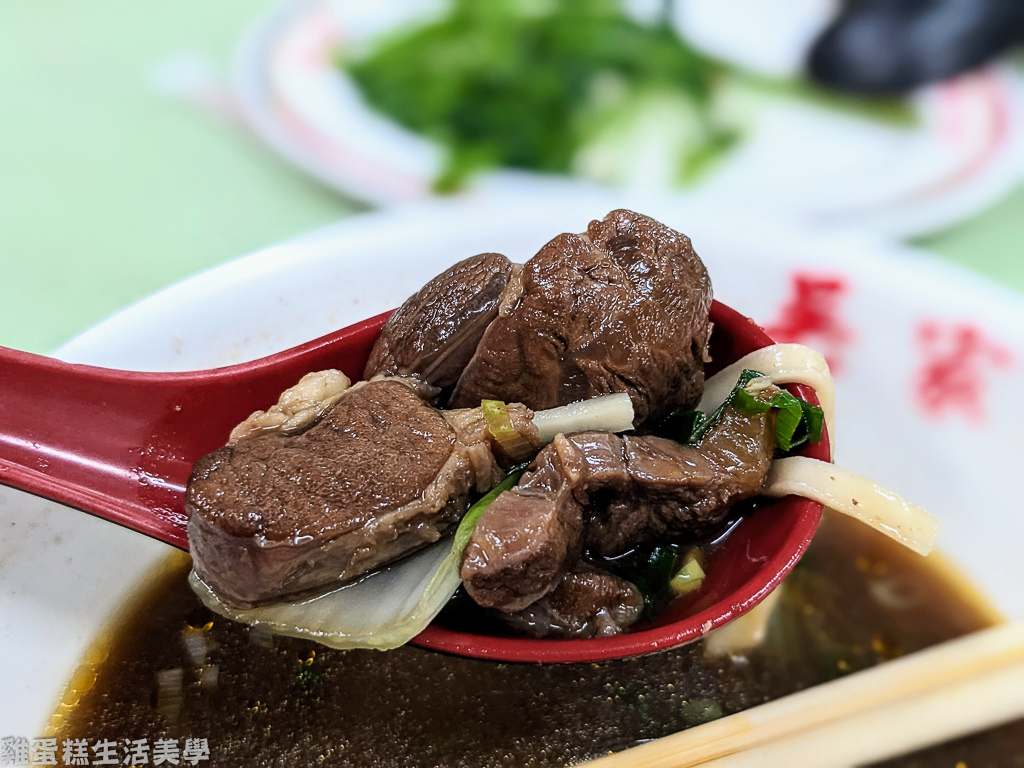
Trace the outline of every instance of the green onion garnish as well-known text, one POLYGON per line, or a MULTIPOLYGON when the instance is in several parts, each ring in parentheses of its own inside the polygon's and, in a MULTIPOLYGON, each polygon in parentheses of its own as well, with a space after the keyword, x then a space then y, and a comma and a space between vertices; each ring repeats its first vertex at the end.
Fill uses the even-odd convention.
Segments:
POLYGON ((781 450, 790 451, 807 442, 817 443, 821 440, 824 418, 822 409, 794 396, 786 390, 779 390, 768 400, 762 400, 748 389, 752 382, 766 377, 757 371, 743 370, 728 397, 709 417, 698 411, 685 411, 673 413, 665 422, 663 433, 679 442, 693 445, 698 444, 719 420, 727 407, 732 406, 746 415, 757 415, 773 408, 777 410, 776 431, 776 443, 781 450))
POLYGON ((506 404, 502 401, 485 399, 481 401, 481 412, 487 424, 489 432, 497 441, 502 442, 518 436, 509 416, 506 404))
POLYGON ((705 573, 695 552, 691 551, 686 558, 682 567, 678 570, 669 583, 669 587, 675 595, 680 596, 692 593, 700 589, 705 579, 705 573))

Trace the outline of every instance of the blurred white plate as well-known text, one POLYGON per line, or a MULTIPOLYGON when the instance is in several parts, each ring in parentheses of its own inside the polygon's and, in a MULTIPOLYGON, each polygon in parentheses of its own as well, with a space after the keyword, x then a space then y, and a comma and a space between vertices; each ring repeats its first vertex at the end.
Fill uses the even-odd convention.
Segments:
MULTIPOLYGON (((829 224, 903 236, 919 235, 946 227, 983 209, 1009 191, 1021 178, 1024 135, 1019 79, 1008 69, 990 69, 924 90, 914 97, 921 124, 914 128, 897 127, 802 100, 749 95, 742 100, 750 124, 741 142, 695 187, 684 194, 657 180, 655 167, 638 175, 627 186, 651 192, 696 195, 727 210, 763 216, 785 215, 816 224, 829 224)), ((235 55, 234 90, 248 124, 276 151, 328 185, 351 196, 381 205, 427 198, 444 160, 441 147, 371 110, 352 81, 336 65, 340 51, 363 45, 374 37, 433 14, 445 4, 440 0, 384 0, 370 5, 354 0, 289 0, 255 23, 235 55)), ((523 175, 497 171, 480 180, 481 192, 502 196, 509 184, 523 185, 523 175)), ((551 180, 540 174, 524 174, 544 195, 551 180)), ((707 22, 694 26, 693 35, 709 34, 707 22)))
MULTIPOLYGON (((712 273, 717 297, 783 334, 820 347, 838 362, 838 459, 930 508, 942 520, 941 544, 1008 613, 1024 618, 1023 516, 1020 512, 1019 469, 1024 462, 1024 417, 1018 383, 1024 358, 1024 301, 959 270, 939 267, 932 258, 870 238, 822 234, 753 220, 723 219, 669 202, 600 195, 567 196, 557 206, 526 193, 495 204, 475 198, 437 201, 363 215, 232 262, 175 285, 101 323, 58 351, 67 360, 143 370, 200 368, 255 359, 396 306, 431 277, 455 261, 481 251, 498 250, 521 262, 559 231, 582 231, 590 220, 619 205, 634 206, 690 234, 712 273), (802 289, 800 306, 789 308, 802 289)), ((37 737, 89 642, 169 548, 82 513, 0 486, 0 733, 37 737)))

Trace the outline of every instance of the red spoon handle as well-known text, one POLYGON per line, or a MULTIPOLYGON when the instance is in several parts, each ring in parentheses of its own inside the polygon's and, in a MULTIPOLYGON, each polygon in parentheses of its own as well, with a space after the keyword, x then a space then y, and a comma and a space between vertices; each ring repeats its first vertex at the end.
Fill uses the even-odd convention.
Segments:
POLYGON ((183 373, 141 373, 78 365, 0 347, 0 482, 81 509, 187 550, 187 518, 183 503, 186 481, 196 459, 224 444, 232 427, 257 409, 274 404, 279 393, 310 371, 336 367, 357 380, 386 315, 382 315, 275 355, 237 366, 183 373))

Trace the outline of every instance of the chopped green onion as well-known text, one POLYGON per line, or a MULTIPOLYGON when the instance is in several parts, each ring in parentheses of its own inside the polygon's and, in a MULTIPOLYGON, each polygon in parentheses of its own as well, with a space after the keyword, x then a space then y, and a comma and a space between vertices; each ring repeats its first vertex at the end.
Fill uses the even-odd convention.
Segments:
POLYGON ((672 414, 663 425, 663 434, 680 442, 693 445, 698 444, 721 418, 726 408, 731 406, 747 415, 757 415, 773 408, 777 410, 776 429, 776 443, 781 450, 789 451, 807 442, 817 443, 821 440, 824 417, 822 409, 794 396, 782 388, 766 401, 755 395, 765 387, 759 387, 759 380, 768 378, 759 372, 745 369, 741 373, 733 389, 725 400, 709 417, 698 411, 683 411, 672 414))
POLYGON ((742 392, 751 400, 757 399, 745 391, 746 386, 755 379, 764 378, 763 374, 745 368, 740 374, 736 384, 730 394, 725 400, 711 415, 706 417, 691 437, 690 444, 699 443, 708 432, 719 422, 727 407, 729 407, 737 397, 737 393, 742 392))
POLYGON ((515 486, 526 467, 519 467, 513 469, 505 479, 489 492, 470 507, 457 528, 452 547, 453 554, 460 555, 471 538, 474 529, 481 515, 499 495, 515 486))
POLYGON ((481 412, 487 424, 489 432, 499 443, 511 439, 517 438, 518 434, 511 422, 506 404, 501 400, 481 400, 481 412))
MULTIPOLYGON (((780 389, 767 401, 754 398, 744 390, 740 390, 732 405, 742 412, 752 416, 775 407, 777 412, 776 425, 776 444, 786 452, 808 440, 810 435, 803 423, 805 418, 805 406, 810 409, 822 410, 797 398, 787 391, 780 389), (801 435, 796 434, 800 431, 801 435)), ((816 439, 820 439, 820 430, 816 439)))
POLYGON ((769 401, 770 406, 777 409, 776 434, 776 444, 784 451, 789 451, 809 441, 815 443, 821 440, 824 417, 822 409, 794 396, 786 390, 779 390, 769 401))
POLYGON ((686 558, 682 567, 678 570, 669 583, 669 587, 674 594, 678 596, 689 594, 700 589, 705 579, 705 573, 697 557, 695 552, 691 552, 686 558))
POLYGON ((510 458, 520 458, 532 452, 530 444, 515 428, 510 418, 507 406, 502 400, 481 400, 481 412, 487 425, 489 432, 497 443, 499 448, 510 458))
POLYGON ((631 582, 637 587, 644 599, 643 617, 648 620, 655 619, 668 604, 672 596, 669 583, 675 572, 680 549, 675 545, 659 545, 647 550, 636 551, 614 562, 608 566, 621 577, 631 582))
POLYGON ((640 579, 647 588, 648 592, 660 591, 669 581, 673 573, 678 555, 678 549, 674 546, 655 546, 646 559, 640 579))
POLYGON ((742 387, 737 386, 731 394, 731 398, 728 402, 735 408, 746 415, 755 415, 766 412, 772 408, 772 402, 757 397, 767 386, 759 386, 755 388, 755 384, 760 385, 766 383, 770 385, 770 380, 763 376, 750 379, 746 385, 742 387))
POLYGON ((800 405, 800 401, 787 391, 781 390, 771 398, 771 404, 777 408, 776 431, 776 442, 782 450, 790 450, 793 445, 793 438, 803 418, 803 410, 800 405))
POLYGON ((817 443, 822 439, 824 420, 824 410, 801 399, 799 400, 803 414, 803 421, 794 435, 793 446, 801 445, 806 442, 817 443))

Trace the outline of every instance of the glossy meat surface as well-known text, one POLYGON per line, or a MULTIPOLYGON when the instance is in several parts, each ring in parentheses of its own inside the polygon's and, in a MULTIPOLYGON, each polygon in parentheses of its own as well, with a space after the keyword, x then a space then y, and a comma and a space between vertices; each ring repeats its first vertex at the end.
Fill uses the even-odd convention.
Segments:
MULTIPOLYGON (((716 529, 735 503, 760 493, 775 447, 775 415, 770 412, 749 416, 729 407, 699 445, 685 445, 657 436, 623 437, 598 431, 559 436, 541 451, 517 487, 501 495, 482 515, 465 550, 461 572, 467 592, 481 605, 509 613, 519 611, 555 590, 564 575, 574 568, 582 550, 600 557, 615 557, 643 545, 693 540, 716 529)), ((758 395, 770 399, 773 386, 758 395)))
MULTIPOLYGON (((656 436, 624 437, 621 466, 603 469, 604 479, 585 480, 580 484, 591 500, 585 530, 585 545, 588 550, 605 557, 614 557, 640 545, 699 538, 715 530, 734 504, 760 494, 775 448, 775 416, 772 411, 748 417, 731 407, 726 409, 720 422, 694 447, 656 436)), ((576 461, 582 475, 589 475, 591 465, 584 450, 576 461)))
MULTIPOLYGON (((410 387, 391 379, 360 384, 346 392, 320 421, 299 436, 259 435, 219 449, 196 463, 187 493, 190 541, 197 574, 226 602, 241 607, 323 589, 345 582, 433 542, 456 525, 468 506, 471 494, 486 492, 504 476, 491 449, 490 437, 480 410, 440 412, 426 405, 410 387)), ((524 425, 524 440, 535 439, 526 409, 518 409, 514 423, 524 425)))
POLYGON ((497 316, 499 299, 513 273, 513 264, 501 254, 485 253, 465 259, 434 278, 402 305, 387 321, 365 367, 364 380, 380 375, 417 375, 442 390, 455 384, 472 355, 489 323, 497 316))
POLYGON ((336 534, 364 525, 378 510, 400 507, 416 498, 446 462, 457 439, 454 431, 439 413, 424 404, 412 391, 397 382, 376 382, 348 391, 318 424, 298 436, 261 435, 215 451, 196 463, 188 491, 190 511, 234 536, 259 535, 271 541, 285 541, 336 534))
POLYGON ((712 291, 707 273, 687 237, 645 216, 621 209, 590 225, 585 235, 560 234, 525 264, 517 284, 518 296, 506 295, 497 317, 489 325, 453 393, 451 403, 455 408, 476 405, 485 398, 522 402, 535 410, 547 408, 603 394, 626 391, 633 399, 637 426, 658 419, 679 408, 693 407, 702 393, 704 357, 709 334, 708 317, 712 291))
POLYGON ((481 606, 507 612, 522 610, 550 592, 579 556, 582 528, 582 508, 558 463, 558 458, 549 445, 541 452, 517 487, 500 495, 481 516, 464 551, 461 573, 467 593, 481 606))

